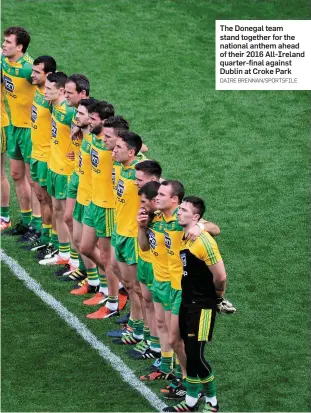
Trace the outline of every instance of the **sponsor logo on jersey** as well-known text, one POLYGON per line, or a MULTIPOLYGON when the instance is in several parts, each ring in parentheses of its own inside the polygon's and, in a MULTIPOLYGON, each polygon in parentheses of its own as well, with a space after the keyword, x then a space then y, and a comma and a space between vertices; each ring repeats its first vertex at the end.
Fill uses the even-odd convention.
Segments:
POLYGON ((148 238, 149 244, 152 249, 155 249, 157 245, 156 238, 154 232, 150 230, 148 230, 148 238))
POLYGON ((81 152, 79 152, 78 159, 78 167, 81 168, 82 168, 83 157, 82 156, 81 152))
POLYGON ((171 238, 170 237, 168 233, 166 232, 164 232, 165 241, 165 245, 167 249, 170 249, 172 244, 171 238))
POLYGON ((10 78, 5 75, 3 77, 3 81, 5 89, 9 92, 13 92, 14 90, 14 85, 11 79, 12 78, 10 78))
POLYGON ((114 167, 112 170, 112 181, 113 185, 115 185, 116 177, 116 171, 114 167))
POLYGON ((31 114, 31 120, 32 122, 36 122, 37 118, 37 107, 34 105, 32 105, 31 114))
POLYGON ((117 187, 117 196, 120 197, 123 195, 125 187, 124 186, 124 182, 120 179, 119 179, 117 187))
POLYGON ((92 147, 91 152, 91 160, 92 166, 97 167, 99 163, 99 159, 98 152, 94 149, 92 147))
POLYGON ((183 266, 183 277, 185 277, 189 274, 188 273, 185 269, 187 265, 186 253, 185 255, 185 253, 181 253, 180 256, 183 266))
POLYGON ((54 119, 52 117, 52 137, 55 138, 57 137, 57 125, 54 119))

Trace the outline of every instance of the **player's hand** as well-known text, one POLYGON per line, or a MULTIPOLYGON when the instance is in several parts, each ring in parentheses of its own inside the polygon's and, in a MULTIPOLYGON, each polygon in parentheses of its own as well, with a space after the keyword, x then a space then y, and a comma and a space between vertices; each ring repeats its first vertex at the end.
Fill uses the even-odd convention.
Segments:
POLYGON ((194 225, 193 227, 188 230, 185 234, 185 239, 188 240, 195 241, 198 236, 202 233, 202 229, 197 225, 194 225))
POLYGON ((149 220, 149 216, 147 212, 144 208, 140 208, 138 212, 137 219, 139 227, 143 228, 147 228, 149 220))
POLYGON ((73 151, 68 153, 67 153, 66 157, 71 160, 74 161, 75 159, 75 155, 73 151))
POLYGON ((74 139, 81 139, 83 138, 83 134, 81 129, 79 127, 75 126, 75 128, 74 126, 71 132, 71 138, 74 139))

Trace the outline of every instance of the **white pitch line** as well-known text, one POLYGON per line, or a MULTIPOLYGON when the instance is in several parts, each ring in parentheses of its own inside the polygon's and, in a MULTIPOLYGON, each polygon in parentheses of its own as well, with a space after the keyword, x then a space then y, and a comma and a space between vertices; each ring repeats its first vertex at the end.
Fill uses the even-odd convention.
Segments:
POLYGON ((140 393, 150 404, 151 406, 160 411, 166 406, 161 399, 152 392, 145 384, 138 380, 131 369, 125 365, 121 358, 117 356, 92 333, 78 318, 51 295, 43 290, 39 283, 32 278, 15 260, 10 257, 1 249, 1 260, 9 267, 16 277, 24 282, 28 289, 32 291, 46 303, 50 307, 73 329, 94 349, 98 352, 103 359, 111 364, 111 365, 121 376, 124 381, 136 391, 140 393))

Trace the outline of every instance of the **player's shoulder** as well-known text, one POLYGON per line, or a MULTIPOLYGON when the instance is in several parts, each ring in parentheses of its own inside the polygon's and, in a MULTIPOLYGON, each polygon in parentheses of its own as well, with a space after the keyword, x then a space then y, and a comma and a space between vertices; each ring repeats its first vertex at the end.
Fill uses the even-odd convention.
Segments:
POLYGON ((28 66, 26 65, 31 65, 31 67, 32 67, 34 60, 28 53, 25 53, 22 58, 22 61, 23 65, 28 66))
POLYGON ((207 252, 216 247, 217 247, 217 243, 213 237, 206 231, 202 231, 202 232, 197 238, 194 242, 194 247, 206 250, 207 252))
POLYGON ((162 223, 163 221, 163 213, 161 211, 157 210, 154 213, 153 218, 151 222, 152 223, 162 223))

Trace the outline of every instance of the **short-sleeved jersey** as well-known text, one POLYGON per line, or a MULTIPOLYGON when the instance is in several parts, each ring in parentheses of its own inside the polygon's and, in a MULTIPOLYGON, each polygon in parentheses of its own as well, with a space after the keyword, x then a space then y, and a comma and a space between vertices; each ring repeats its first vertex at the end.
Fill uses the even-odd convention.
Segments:
POLYGON ((183 235, 183 228, 178 224, 177 215, 178 207, 170 217, 166 217, 163 213, 164 236, 165 240, 165 245, 168 256, 168 266, 170 275, 171 283, 171 287, 177 290, 181 290, 182 264, 180 258, 180 246, 183 235))
POLYGON ((182 288, 182 299, 184 305, 193 305, 200 306, 204 308, 215 308, 216 304, 216 293, 213 281, 213 276, 208 266, 216 264, 222 260, 216 241, 213 238, 208 232, 203 231, 195 241, 186 240, 182 240, 180 247, 180 257, 183 265, 182 288))
POLYGON ((34 159, 45 162, 49 162, 50 155, 51 149, 51 134, 52 122, 51 118, 52 106, 49 102, 46 101, 44 97, 43 90, 40 90, 37 86, 36 92, 32 106, 31 113, 31 129, 32 149, 32 153, 31 155, 34 159))
POLYGON ((88 205, 92 198, 92 169, 90 153, 91 153, 92 135, 88 134, 83 138, 78 157, 79 161, 79 167, 78 172, 79 178, 79 182, 77 194, 77 200, 80 204, 84 205, 88 205))
POLYGON ((68 153, 72 152, 72 143, 70 129, 74 113, 74 109, 68 106, 65 100, 59 105, 53 106, 52 113, 52 130, 51 153, 49 167, 54 173, 65 175, 71 175, 74 168, 74 161, 70 160, 67 156, 68 153))
POLYGON ((26 53, 15 62, 9 62, 8 59, 2 56, 2 74, 6 97, 10 109, 11 123, 16 127, 31 128, 31 109, 34 96, 37 87, 31 83, 31 76, 33 59, 26 53))
POLYGON ((116 191, 116 230, 117 234, 127 237, 138 237, 138 230, 137 215, 140 205, 140 198, 138 194, 138 188, 135 183, 136 173, 135 166, 140 160, 135 158, 133 162, 128 166, 121 165, 116 191))
MULTIPOLYGON (((78 137, 74 136, 76 137, 72 137, 72 146, 75 157, 75 170, 79 175, 79 157, 80 149, 83 139, 83 138, 79 136, 78 137)), ((76 126, 75 119, 77 113, 77 109, 75 108, 73 108, 74 114, 72 119, 71 128, 71 134, 76 126)))
POLYGON ((170 277, 168 265, 168 256, 165 244, 164 226, 162 213, 156 212, 155 216, 151 222, 148 227, 147 234, 149 243, 150 251, 150 257, 154 273, 155 279, 160 282, 165 282, 170 281, 170 277))
POLYGON ((93 133, 92 138, 91 153, 92 175, 92 201, 94 204, 103 208, 115 208, 115 199, 113 193, 112 178, 111 180, 113 162, 112 155, 112 151, 108 150, 103 142, 102 138, 98 138, 93 133))

